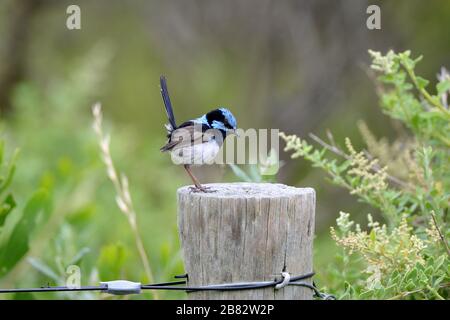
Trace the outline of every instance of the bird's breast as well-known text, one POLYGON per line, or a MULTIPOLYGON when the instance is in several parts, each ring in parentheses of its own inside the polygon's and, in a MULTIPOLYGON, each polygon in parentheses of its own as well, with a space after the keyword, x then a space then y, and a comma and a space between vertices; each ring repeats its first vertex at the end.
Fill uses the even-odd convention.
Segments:
POLYGON ((171 155, 172 161, 176 164, 203 165, 204 164, 212 164, 218 153, 220 149, 219 145, 214 139, 209 141, 205 142, 182 147, 176 147, 171 151, 171 155))

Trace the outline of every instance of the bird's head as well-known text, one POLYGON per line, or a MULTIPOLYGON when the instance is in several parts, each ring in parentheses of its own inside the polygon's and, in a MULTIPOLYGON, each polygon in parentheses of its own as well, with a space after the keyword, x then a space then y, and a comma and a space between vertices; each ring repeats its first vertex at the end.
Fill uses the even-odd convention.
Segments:
POLYGON ((213 129, 217 129, 221 131, 225 136, 228 134, 236 134, 237 125, 237 121, 233 115, 228 109, 224 108, 218 108, 206 114, 205 118, 208 123, 213 129))

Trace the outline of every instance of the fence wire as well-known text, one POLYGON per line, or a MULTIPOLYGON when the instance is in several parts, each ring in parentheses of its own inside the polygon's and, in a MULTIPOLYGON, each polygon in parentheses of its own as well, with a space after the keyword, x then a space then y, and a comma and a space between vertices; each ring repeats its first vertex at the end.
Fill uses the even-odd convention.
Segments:
MULTIPOLYGON (((103 282, 96 286, 82 286, 78 287, 58 286, 50 286, 35 288, 22 288, 0 289, 0 293, 8 293, 67 292, 98 291, 108 293, 114 295, 140 294, 144 290, 174 290, 190 292, 203 291, 223 291, 252 290, 273 287, 278 290, 286 286, 299 286, 307 288, 313 291, 315 296, 321 299, 328 300, 335 300, 335 296, 320 292, 315 285, 302 281, 313 277, 315 273, 313 272, 298 276, 292 276, 286 272, 281 272, 281 279, 275 279, 271 281, 247 282, 243 282, 219 284, 200 286, 189 286, 187 280, 182 280, 150 284, 145 284, 124 280, 118 280, 103 282)), ((186 274, 181 276, 175 276, 175 278, 183 278, 188 279, 186 274)))

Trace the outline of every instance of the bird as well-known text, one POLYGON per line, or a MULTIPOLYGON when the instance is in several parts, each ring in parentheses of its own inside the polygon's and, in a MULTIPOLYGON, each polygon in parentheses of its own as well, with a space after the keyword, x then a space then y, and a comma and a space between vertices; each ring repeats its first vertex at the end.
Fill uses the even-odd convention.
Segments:
POLYGON ((160 90, 169 124, 164 125, 167 131, 167 142, 160 150, 163 152, 170 152, 173 162, 182 165, 194 184, 191 190, 195 192, 215 192, 209 187, 203 186, 191 171, 191 166, 198 165, 211 164, 216 157, 226 137, 231 134, 237 135, 237 121, 231 111, 224 107, 220 107, 202 115, 203 116, 184 122, 177 126, 175 118, 167 86, 167 81, 164 75, 160 75, 160 90))

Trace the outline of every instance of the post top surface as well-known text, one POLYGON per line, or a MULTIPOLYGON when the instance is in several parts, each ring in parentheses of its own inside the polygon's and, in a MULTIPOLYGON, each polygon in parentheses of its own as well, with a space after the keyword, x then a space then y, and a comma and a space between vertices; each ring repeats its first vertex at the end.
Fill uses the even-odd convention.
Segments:
POLYGON ((201 193, 202 192, 195 193, 191 191, 190 186, 185 186, 178 189, 178 194, 186 194, 191 193, 202 197, 225 198, 256 198, 288 196, 310 194, 314 194, 314 189, 310 188, 299 188, 277 183, 257 183, 237 182, 235 183, 220 183, 202 184, 205 186, 215 190, 215 192, 201 193))

